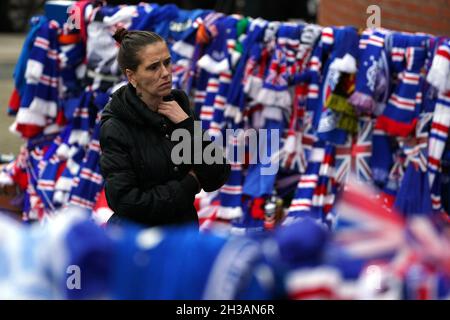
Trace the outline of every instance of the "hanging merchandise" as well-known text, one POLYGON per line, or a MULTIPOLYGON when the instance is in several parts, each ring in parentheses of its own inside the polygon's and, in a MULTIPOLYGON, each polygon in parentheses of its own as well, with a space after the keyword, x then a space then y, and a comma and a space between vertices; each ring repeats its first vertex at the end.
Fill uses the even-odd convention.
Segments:
POLYGON ((379 103, 384 101, 378 101, 378 96, 380 91, 386 92, 388 90, 389 73, 386 50, 385 49, 385 39, 389 36, 390 32, 384 29, 368 29, 363 32, 360 38, 359 49, 358 70, 356 79, 355 90, 349 101, 355 108, 357 112, 380 115, 380 109, 383 105, 379 103))
POLYGON ((336 188, 335 182, 333 177, 334 167, 334 159, 335 147, 330 144, 319 140, 312 150, 306 171, 300 178, 294 198, 290 205, 285 224, 289 224, 299 219, 307 217, 313 219, 319 223, 332 227, 333 220, 331 210, 334 200, 336 188))
POLYGON ((398 75, 399 81, 395 90, 392 94, 384 111, 377 119, 378 125, 376 126, 391 135, 405 137, 411 135, 416 125, 418 115, 421 111, 422 99, 421 91, 419 90, 422 79, 420 72, 424 65, 426 56, 425 48, 417 47, 408 47, 405 53, 406 56, 405 61, 406 66, 405 70, 398 75))
POLYGON ((428 181, 426 162, 427 164, 427 151, 428 133, 431 122, 431 113, 422 113, 417 123, 415 135, 409 139, 401 141, 401 147, 406 157, 405 166, 406 168, 394 205, 398 210, 406 215, 417 214, 430 214, 433 210, 432 203, 431 188, 428 181))
POLYGON ((111 94, 125 83, 116 61, 118 49, 112 35, 118 27, 154 31, 165 37, 172 57, 173 87, 187 91, 192 100, 195 113, 205 131, 226 149, 232 169, 229 179, 203 210, 208 226, 228 224, 233 231, 264 230, 264 220, 269 230, 273 224, 272 211, 267 205, 275 191, 283 201, 285 224, 307 216, 332 228, 339 213, 333 208, 336 196, 354 175, 358 181, 374 184, 387 207, 394 207, 405 215, 446 213, 447 176, 443 170, 447 153, 450 97, 450 40, 445 37, 392 31, 380 28, 360 30, 347 26, 322 27, 314 24, 273 21, 220 13, 209 10, 184 10, 172 4, 163 5, 144 3, 136 5, 111 6, 99 1, 77 1, 74 6, 80 13, 80 29, 72 28, 59 17, 34 17, 14 74, 15 87, 9 103, 9 113, 16 116, 11 130, 28 141, 20 157, 2 169, 1 182, 19 185, 24 192, 24 219, 43 219, 52 215, 53 211, 70 203, 92 209, 97 208, 103 189, 103 180, 99 171, 98 119, 111 94), (258 143, 250 142, 252 134, 258 143))
POLYGON ((59 26, 55 20, 47 21, 40 24, 32 47, 27 58, 27 62, 24 76, 26 83, 23 89, 23 93, 20 99, 20 106, 17 111, 16 120, 11 127, 10 130, 18 134, 24 138, 30 138, 35 136, 47 129, 47 133, 53 130, 58 111, 59 97, 58 88, 59 76, 58 59, 59 45, 57 39, 59 30, 59 26))

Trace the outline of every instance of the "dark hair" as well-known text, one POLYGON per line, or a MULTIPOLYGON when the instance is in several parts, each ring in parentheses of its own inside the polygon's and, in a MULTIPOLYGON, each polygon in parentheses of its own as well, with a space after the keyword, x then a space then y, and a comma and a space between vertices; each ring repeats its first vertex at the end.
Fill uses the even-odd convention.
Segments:
POLYGON ((120 45, 118 56, 118 63, 121 70, 125 75, 125 69, 129 69, 135 71, 140 63, 140 60, 138 56, 138 51, 142 48, 146 46, 157 42, 161 42, 165 43, 164 39, 156 33, 148 31, 139 31, 137 30, 129 31, 123 28, 118 28, 113 36, 113 37, 120 45))

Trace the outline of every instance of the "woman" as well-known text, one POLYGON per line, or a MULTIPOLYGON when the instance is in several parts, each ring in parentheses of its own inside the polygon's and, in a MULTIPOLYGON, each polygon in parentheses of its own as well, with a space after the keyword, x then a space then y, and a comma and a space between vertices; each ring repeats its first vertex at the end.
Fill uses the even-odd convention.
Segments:
MULTIPOLYGON (((106 182, 105 187, 107 202, 114 213, 109 222, 118 222, 129 220, 149 226, 188 223, 195 223, 198 227, 198 217, 193 204, 195 196, 202 188, 207 192, 219 189, 229 177, 230 165, 226 163, 222 153, 218 154, 224 162, 210 165, 183 163, 177 166, 172 162, 171 152, 176 143, 171 140, 171 134, 176 129, 187 129, 193 136, 194 128, 194 116, 189 104, 189 99, 183 91, 171 89, 172 78, 170 53, 164 40, 156 33, 144 31, 129 31, 120 28, 114 36, 120 47, 118 55, 118 64, 130 82, 116 91, 103 111, 101 125, 100 144, 102 152, 100 163, 102 174, 106 182)), ((204 149, 210 142, 203 142, 204 149)), ((222 152, 217 147, 213 152, 222 152)))

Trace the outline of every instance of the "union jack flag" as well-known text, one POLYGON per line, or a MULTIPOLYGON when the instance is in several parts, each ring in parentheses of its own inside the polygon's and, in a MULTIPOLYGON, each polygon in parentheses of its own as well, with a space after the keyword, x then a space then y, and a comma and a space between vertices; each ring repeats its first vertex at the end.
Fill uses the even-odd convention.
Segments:
POLYGON ((304 174, 308 163, 309 156, 313 147, 313 146, 317 139, 313 132, 312 119, 312 114, 309 112, 305 112, 304 116, 302 116, 303 120, 303 127, 300 131, 289 133, 295 136, 296 149, 291 153, 287 153, 284 157, 282 161, 282 167, 292 169, 304 174))
POLYGON ((405 169, 411 161, 415 164, 416 168, 420 168, 422 172, 427 171, 427 162, 428 134, 432 118, 432 113, 422 113, 419 118, 416 127, 415 137, 406 139, 399 139, 399 144, 403 151, 406 156, 405 169))
POLYGON ((281 50, 275 50, 275 51, 272 57, 272 60, 269 67, 268 75, 266 79, 266 84, 269 84, 274 87, 278 87, 283 88, 288 86, 287 77, 287 72, 286 57, 283 55, 281 50))
POLYGON ((373 120, 368 117, 363 117, 359 119, 358 128, 358 132, 357 137, 353 136, 349 136, 346 144, 336 146, 336 167, 335 178, 338 183, 342 184, 348 182, 349 173, 354 173, 359 181, 372 181, 372 174, 369 163, 372 153, 372 144, 373 120))
POLYGON ((446 94, 439 94, 433 115, 430 133, 428 151, 428 169, 430 186, 433 186, 436 175, 441 171, 441 161, 445 148, 446 142, 448 138, 450 129, 450 90, 446 94))
POLYGON ((376 257, 399 249, 403 244, 403 230, 405 226, 405 222, 402 216, 395 211, 391 211, 386 208, 381 198, 379 198, 376 190, 363 183, 358 183, 352 178, 350 178, 336 204, 336 210, 338 217, 338 223, 334 237, 334 241, 342 246, 354 257, 358 257, 363 259, 376 257))

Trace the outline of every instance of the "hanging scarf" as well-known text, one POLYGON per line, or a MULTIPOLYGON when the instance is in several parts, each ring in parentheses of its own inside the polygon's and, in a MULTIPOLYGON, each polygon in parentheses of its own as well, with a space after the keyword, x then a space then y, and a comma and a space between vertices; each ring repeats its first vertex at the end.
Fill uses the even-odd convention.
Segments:
POLYGON ((44 17, 33 17, 30 21, 30 31, 29 31, 22 47, 22 50, 15 67, 13 75, 14 77, 14 83, 15 87, 9 101, 8 106, 8 115, 16 115, 21 104, 21 97, 23 97, 26 86, 26 81, 25 77, 27 62, 30 56, 30 51, 32 50, 37 34, 37 32, 41 29, 42 25, 48 23, 48 20, 44 17))
POLYGON ((100 129, 100 115, 99 115, 90 141, 86 155, 80 167, 79 174, 75 181, 74 186, 71 191, 69 198, 69 202, 84 208, 93 209, 96 203, 99 193, 103 187, 103 178, 100 172, 100 166, 99 162, 100 154, 100 145, 99 141, 100 129))
POLYGON ((380 72, 385 66, 383 63, 383 57, 386 37, 388 36, 388 32, 383 29, 377 29, 364 32, 360 40, 360 53, 358 61, 358 70, 356 78, 355 91, 348 101, 356 108, 357 113, 372 113, 377 109, 377 104, 374 98, 375 91, 376 89, 377 77, 380 72))
POLYGON ((413 131, 417 121, 417 118, 421 108, 422 98, 419 90, 421 81, 423 80, 420 74, 421 69, 424 65, 426 56, 426 52, 424 48, 410 47, 406 51, 406 70, 399 75, 400 82, 391 96, 383 113, 378 119, 377 127, 381 128, 390 135, 397 136, 406 137, 413 131))
POLYGON ((57 39, 59 29, 59 25, 53 20, 49 22, 42 24, 36 35, 27 64, 25 76, 27 82, 21 102, 21 106, 16 116, 16 120, 11 129, 12 130, 27 138, 35 136, 41 132, 48 124, 47 119, 55 119, 57 115, 59 79, 58 64, 58 57, 59 47, 57 39))
POLYGON ((445 94, 441 93, 438 98, 432 120, 428 150, 428 159, 429 181, 431 186, 433 185, 435 176, 441 169, 441 160, 445 149, 445 145, 448 138, 450 123, 450 91, 445 94))
POLYGON ((354 175, 357 181, 363 181, 367 182, 372 181, 372 172, 369 164, 372 156, 372 144, 373 120, 369 117, 361 117, 358 122, 358 131, 356 135, 349 136, 346 144, 340 145, 336 145, 335 176, 336 182, 344 186, 347 182, 350 176, 354 175))
POLYGON ((427 172, 427 157, 428 135, 429 129, 431 122, 432 113, 423 113, 419 119, 415 132, 414 138, 401 141, 401 145, 406 156, 405 166, 406 170, 403 176, 400 187, 398 191, 394 205, 397 210, 407 216, 418 214, 430 214, 432 210, 431 192, 427 172))
POLYGON ((333 187, 334 181, 333 175, 334 159, 334 146, 318 141, 315 145, 311 153, 307 168, 305 174, 301 175, 294 198, 290 205, 287 217, 284 223, 289 224, 298 219, 309 217, 328 226, 330 222, 328 214, 334 201, 333 187))

